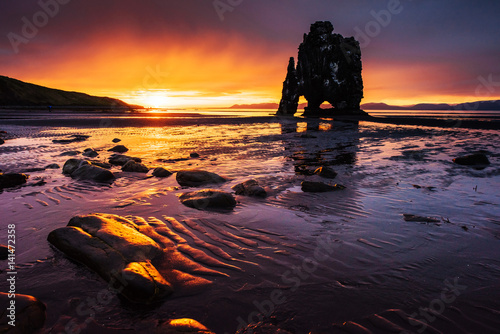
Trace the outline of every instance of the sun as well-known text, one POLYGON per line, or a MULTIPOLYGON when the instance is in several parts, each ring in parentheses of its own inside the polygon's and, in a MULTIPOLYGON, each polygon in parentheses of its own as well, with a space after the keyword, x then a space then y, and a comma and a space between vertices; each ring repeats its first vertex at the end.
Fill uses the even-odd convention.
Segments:
POLYGON ((154 91, 140 91, 135 93, 134 103, 139 103, 145 107, 150 108, 163 108, 170 107, 171 102, 172 102, 168 95, 168 90, 156 90, 154 91))
POLYGON ((169 100, 167 96, 160 94, 155 93, 157 94, 153 94, 144 97, 144 104, 148 107, 158 108, 162 108, 167 107, 169 100))

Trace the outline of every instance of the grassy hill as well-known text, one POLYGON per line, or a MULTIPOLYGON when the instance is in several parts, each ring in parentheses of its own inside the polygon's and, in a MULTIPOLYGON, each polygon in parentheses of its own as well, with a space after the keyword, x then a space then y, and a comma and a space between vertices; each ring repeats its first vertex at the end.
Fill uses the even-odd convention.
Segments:
POLYGON ((77 92, 71 92, 49 88, 21 81, 4 76, 0 76, 0 106, 7 107, 46 107, 50 106, 55 107, 93 107, 111 109, 130 109, 133 107, 120 100, 107 97, 99 97, 77 92))

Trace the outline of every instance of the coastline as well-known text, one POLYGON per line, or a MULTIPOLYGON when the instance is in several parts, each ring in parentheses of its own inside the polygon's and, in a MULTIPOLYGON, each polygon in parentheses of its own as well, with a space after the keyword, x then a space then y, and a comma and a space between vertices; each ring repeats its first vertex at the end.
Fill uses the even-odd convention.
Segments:
POLYGON ((40 126, 57 127, 90 127, 169 126, 187 125, 199 123, 198 119, 203 119, 203 124, 241 124, 259 122, 267 122, 274 123, 284 119, 292 119, 297 121, 314 120, 332 122, 369 122, 386 124, 446 128, 459 128, 493 130, 500 130, 500 116, 482 117, 461 116, 456 114, 437 117, 419 116, 373 116, 369 115, 363 116, 359 115, 353 116, 348 115, 336 116, 287 116, 266 114, 258 115, 242 112, 237 115, 231 114, 204 114, 202 110, 191 112, 124 112, 105 112, 99 111, 87 112, 65 110, 51 113, 37 111, 25 112, 21 113, 13 111, 0 111, 0 125, 40 126))

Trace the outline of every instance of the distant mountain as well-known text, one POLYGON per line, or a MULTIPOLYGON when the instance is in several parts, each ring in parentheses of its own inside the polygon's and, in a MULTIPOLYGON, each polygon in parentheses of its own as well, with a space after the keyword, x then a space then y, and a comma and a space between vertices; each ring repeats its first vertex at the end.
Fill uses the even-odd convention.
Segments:
POLYGON ((423 103, 410 106, 398 106, 388 105, 384 103, 367 103, 361 105, 361 109, 368 110, 436 110, 443 111, 450 110, 448 111, 459 110, 476 110, 487 111, 485 110, 495 111, 500 110, 500 100, 495 100, 491 101, 481 101, 465 103, 455 105, 445 104, 437 104, 423 103))
POLYGON ((452 107, 453 110, 471 110, 492 111, 499 111, 500 109, 500 100, 494 100, 490 101, 482 101, 474 102, 459 104, 455 106, 452 107))
POLYGON ((229 109, 275 109, 277 110, 279 106, 277 103, 260 103, 256 104, 236 104, 228 108, 229 109))
POLYGON ((7 107, 46 107, 50 106, 57 107, 94 107, 110 109, 130 109, 134 107, 120 100, 107 97, 98 97, 76 92, 71 92, 49 88, 21 81, 4 76, 0 76, 0 106, 7 107))
POLYGON ((393 106, 383 103, 365 103, 360 106, 361 109, 372 110, 402 110, 406 109, 405 107, 397 106, 393 106))
MULTIPOLYGON (((255 104, 236 104, 232 106, 227 108, 228 109, 273 109, 277 110, 279 106, 279 104, 275 103, 259 103, 255 104)), ((307 103, 303 103, 298 105, 298 109, 302 109, 307 106, 307 103)))

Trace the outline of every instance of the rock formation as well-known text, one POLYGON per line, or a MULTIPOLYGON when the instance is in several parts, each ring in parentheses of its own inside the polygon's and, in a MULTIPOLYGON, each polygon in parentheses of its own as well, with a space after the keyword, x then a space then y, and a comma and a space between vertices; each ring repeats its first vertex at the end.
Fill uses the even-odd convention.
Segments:
POLYGON ((333 33, 333 25, 329 22, 319 21, 311 25, 310 33, 304 35, 304 39, 299 48, 297 67, 294 66, 294 58, 290 59, 287 75, 283 85, 283 94, 278 111, 278 115, 293 115, 297 110, 298 101, 300 96, 304 96, 308 102, 308 106, 304 109, 306 113, 317 113, 320 109, 321 104, 326 101, 331 104, 335 113, 340 114, 355 114, 360 112, 360 104, 363 94, 361 52, 359 44, 353 37, 345 38, 341 35, 333 33))
MULTIPOLYGON (((241 271, 239 267, 223 262, 204 253, 186 246, 187 242, 173 231, 182 229, 183 224, 170 217, 163 217, 172 229, 164 222, 153 218, 147 221, 140 217, 128 216, 126 218, 114 215, 95 213, 95 214, 73 217, 66 227, 56 229, 48 235, 48 240, 51 244, 71 258, 85 265, 106 280, 115 292, 135 303, 152 303, 160 301, 178 289, 189 293, 211 284, 212 282, 197 275, 203 275, 228 277, 225 273, 204 266, 241 271)), ((228 256, 227 261, 238 261, 228 256)))
POLYGON ((299 84, 295 67, 295 61, 292 56, 289 61, 286 78, 283 84, 282 97, 281 101, 279 106, 278 113, 283 114, 293 114, 297 111, 299 99, 299 84))

